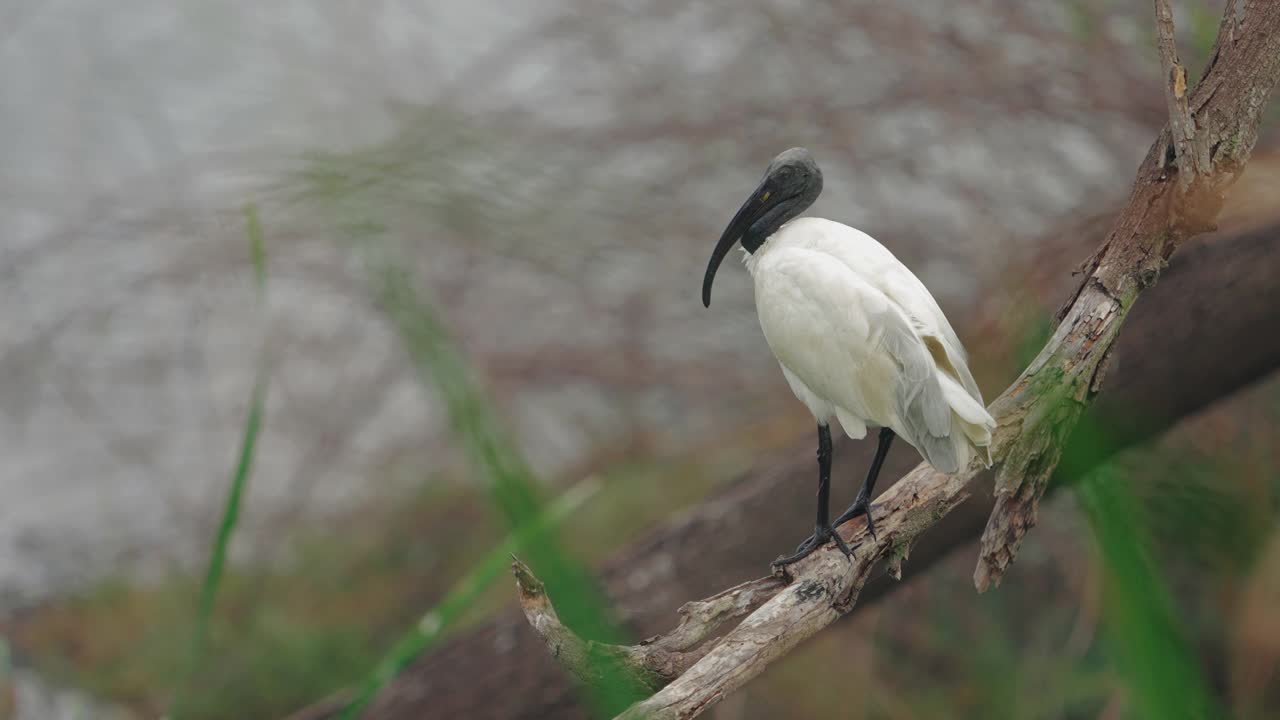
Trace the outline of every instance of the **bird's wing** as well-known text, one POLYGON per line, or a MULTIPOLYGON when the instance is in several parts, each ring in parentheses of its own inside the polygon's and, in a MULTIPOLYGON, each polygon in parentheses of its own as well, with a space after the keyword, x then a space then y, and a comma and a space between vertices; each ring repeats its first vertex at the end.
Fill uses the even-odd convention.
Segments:
POLYGON ((892 426, 920 449, 940 471, 955 472, 943 456, 951 452, 951 409, 937 377, 933 358, 898 304, 842 263, 821 251, 779 247, 764 257, 756 275, 757 309, 766 338, 781 363, 814 391, 836 404, 879 425, 892 426))
POLYGON ((837 259, 866 282, 897 304, 909 319, 913 330, 926 344, 938 367, 951 376, 979 405, 984 405, 980 391, 967 366, 967 356, 960 340, 938 304, 924 284, 890 251, 868 234, 843 224, 820 218, 802 218, 794 222, 796 242, 804 243, 837 259))
POLYGON ((938 367, 958 382, 970 396, 980 404, 984 404, 980 391, 967 365, 967 356, 962 344, 939 305, 925 286, 911 271, 895 259, 893 264, 884 268, 877 275, 877 284, 889 298, 899 304, 909 317, 915 331, 925 342, 938 367))

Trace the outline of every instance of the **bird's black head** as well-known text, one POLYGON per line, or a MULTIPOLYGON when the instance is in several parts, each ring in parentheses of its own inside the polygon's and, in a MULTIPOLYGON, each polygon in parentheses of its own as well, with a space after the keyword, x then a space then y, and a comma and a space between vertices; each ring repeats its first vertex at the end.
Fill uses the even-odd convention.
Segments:
POLYGON ((823 188, 822 173, 808 150, 797 147, 786 150, 773 159, 759 185, 736 213, 714 249, 705 274, 702 295, 704 306, 709 306, 711 288, 717 269, 735 242, 740 241, 747 252, 754 252, 780 227, 813 204, 823 188))

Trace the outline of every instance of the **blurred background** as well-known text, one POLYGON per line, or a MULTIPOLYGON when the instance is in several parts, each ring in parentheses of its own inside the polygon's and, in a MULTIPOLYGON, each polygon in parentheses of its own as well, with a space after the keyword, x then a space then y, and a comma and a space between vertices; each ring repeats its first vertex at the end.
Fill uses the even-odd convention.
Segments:
MULTIPOLYGON (((967 344, 987 398, 997 395, 1044 340, 1077 266, 1100 241, 1164 115, 1149 4, 1107 0, 549 0, 545 2, 6 0, 0 6, 0 503, 0 718, 597 717, 626 699, 572 687, 514 610, 507 552, 517 551, 545 578, 564 617, 588 636, 634 640, 672 627, 679 604, 767 572, 769 561, 802 539, 812 514, 812 422, 786 386, 759 332, 746 273, 727 263, 709 311, 697 299, 707 255, 724 225, 777 151, 802 144, 823 164, 827 189, 812 211, 876 235, 932 289, 967 344)), ((1080 460, 1050 500, 1003 588, 980 596, 972 590, 975 528, 938 529, 939 547, 908 563, 901 584, 870 589, 861 607, 712 711, 712 718, 1087 718, 1280 717, 1280 391, 1275 282, 1280 256, 1280 163, 1272 120, 1216 234, 1194 241, 1134 316, 1133 337, 1106 389, 1122 407, 1082 434, 1080 460)), ((1183 57, 1197 73, 1216 34, 1219 0, 1176 4, 1183 57)), ((845 442, 836 450, 836 507, 851 501, 868 451, 845 442)), ((917 460, 905 445, 893 453, 897 472, 917 460)))

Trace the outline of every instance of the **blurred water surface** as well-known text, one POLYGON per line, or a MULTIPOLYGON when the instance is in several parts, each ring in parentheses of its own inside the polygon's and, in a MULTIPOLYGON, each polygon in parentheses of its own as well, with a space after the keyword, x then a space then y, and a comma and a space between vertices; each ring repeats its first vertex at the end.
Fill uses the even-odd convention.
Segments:
POLYGON ((539 471, 556 478, 594 448, 641 435, 658 448, 689 444, 725 420, 791 406, 754 323, 747 282, 730 272, 719 287, 714 315, 703 313, 695 295, 709 245, 769 157, 787 145, 808 144, 825 164, 828 190, 814 212, 861 225, 907 259, 955 315, 999 267, 992 262, 1082 203, 1121 190, 1145 140, 1152 104, 1133 89, 1146 71, 1128 15, 1105 16, 1083 41, 1078 17, 1051 2, 746 2, 673 3, 345 2, 195 2, 59 0, 9 3, 0 22, 0 297, 6 310, 0 347, 0 609, 22 605, 125 567, 154 576, 207 543, 245 413, 257 347, 268 342, 274 362, 267 424, 239 554, 274 547, 272 531, 298 518, 315 517, 420 481, 453 461, 439 410, 415 380, 391 330, 364 290, 350 240, 383 242, 403 253, 436 294, 453 328, 539 471), (262 203, 271 261, 271 312, 259 318, 238 207, 250 199, 262 203))

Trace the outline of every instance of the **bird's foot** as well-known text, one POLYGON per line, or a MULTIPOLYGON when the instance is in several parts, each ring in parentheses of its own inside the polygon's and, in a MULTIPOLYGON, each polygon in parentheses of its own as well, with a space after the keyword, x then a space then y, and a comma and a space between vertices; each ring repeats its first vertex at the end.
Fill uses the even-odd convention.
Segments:
POLYGON ((851 506, 834 521, 833 525, 837 527, 849 520, 861 516, 865 514, 868 531, 874 541, 878 543, 878 539, 872 515, 870 511, 870 503, 868 498, 864 495, 860 493, 851 506))
POLYGON ((829 541, 834 541, 835 545, 847 558, 851 559, 852 553, 842 537, 837 533, 831 525, 816 526, 814 534, 801 543, 794 554, 776 559, 772 564, 775 567, 783 567, 795 563, 811 554, 829 541))

